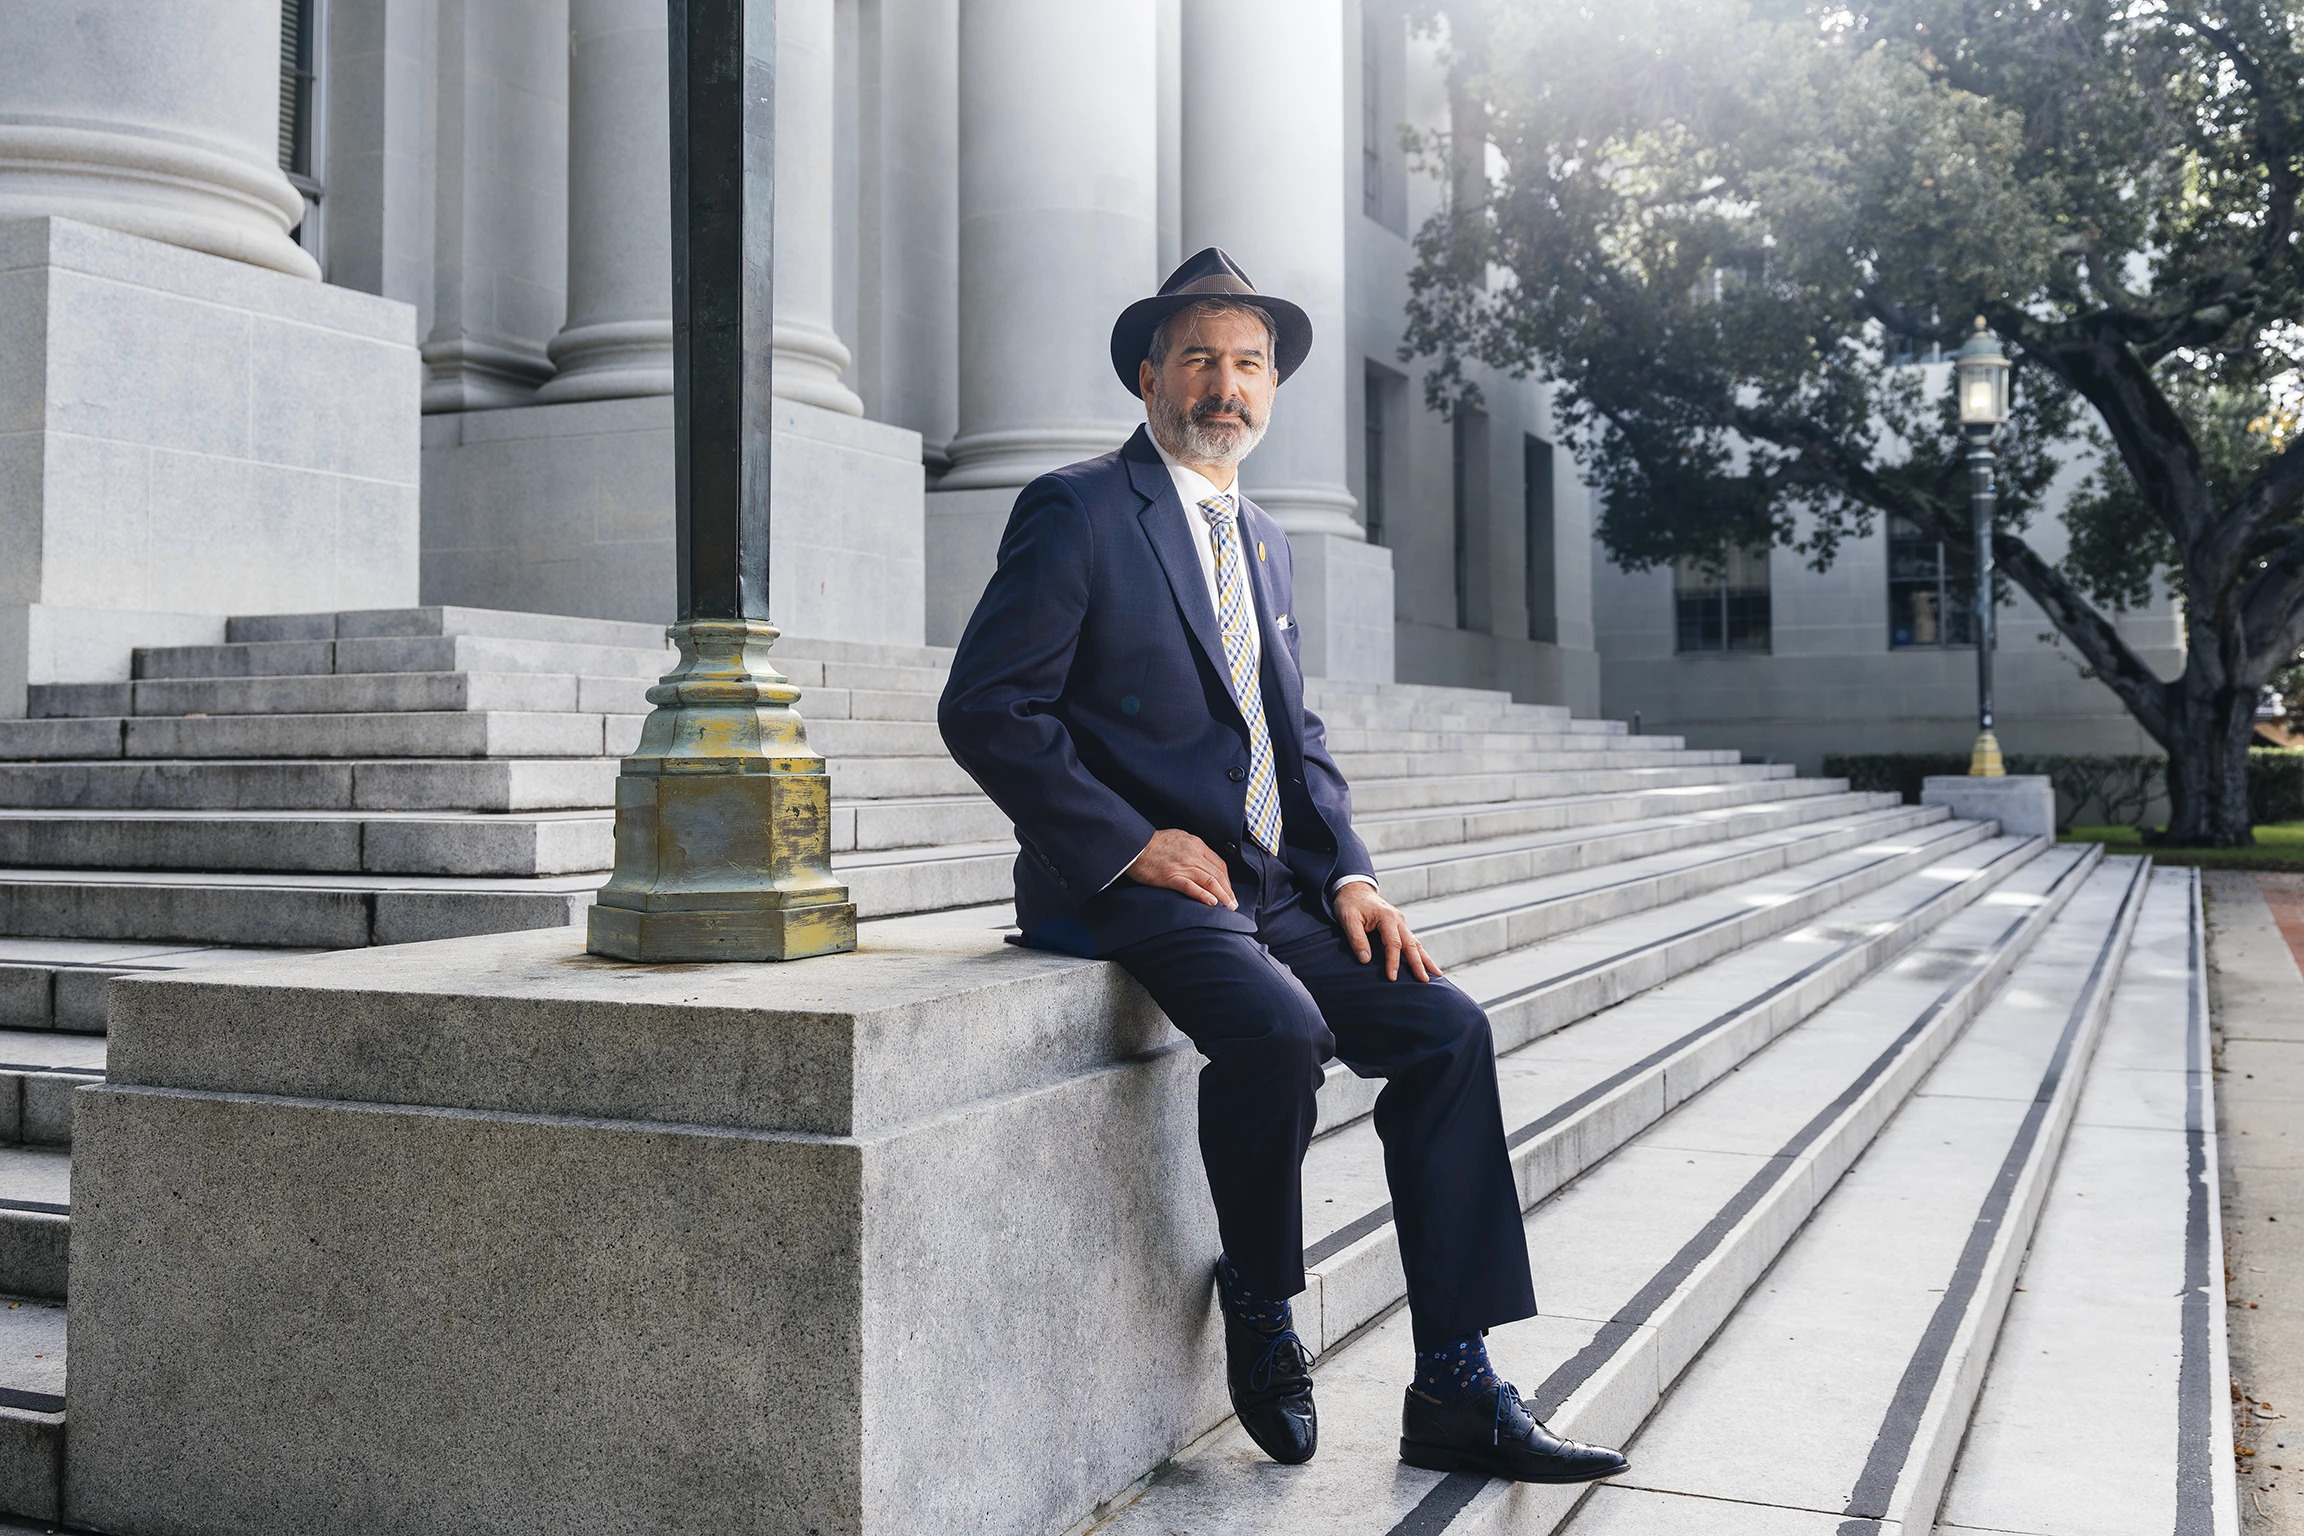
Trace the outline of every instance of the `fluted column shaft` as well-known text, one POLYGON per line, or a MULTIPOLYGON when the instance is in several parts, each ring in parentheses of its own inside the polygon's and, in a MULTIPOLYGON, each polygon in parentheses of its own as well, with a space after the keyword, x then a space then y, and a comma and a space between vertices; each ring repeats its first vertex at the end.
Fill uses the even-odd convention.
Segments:
POLYGON ((1113 378, 1104 342, 1119 311, 1158 284, 1157 8, 1151 0, 968 0, 960 18, 959 434, 950 446, 953 469, 938 483, 943 490, 1020 485, 1047 469, 1110 449, 1142 419, 1141 405, 1113 378))
POLYGON ((852 355, 836 331, 835 182, 836 73, 834 0, 779 0, 777 7, 776 150, 776 203, 774 261, 774 394, 851 415, 862 415, 862 401, 842 380, 852 355))
POLYGON ((673 390, 670 259, 667 15, 663 0, 570 0, 570 57, 568 319, 547 350, 558 371, 538 392, 539 401, 556 402, 669 394, 673 390))
POLYGON ((1362 537, 1347 473, 1346 220, 1342 14, 1336 0, 1184 0, 1182 48, 1182 249, 1220 246, 1235 258, 1260 289, 1290 299, 1308 311, 1316 339, 1310 357, 1279 391, 1268 437, 1242 467, 1245 490, 1291 532, 1362 537))
POLYGON ((16 3, 7 7, 0 40, 0 219, 57 215, 305 277, 318 278, 318 265, 289 235, 304 213, 301 198, 277 166, 281 13, 277 0, 177 0, 163 6, 16 3))

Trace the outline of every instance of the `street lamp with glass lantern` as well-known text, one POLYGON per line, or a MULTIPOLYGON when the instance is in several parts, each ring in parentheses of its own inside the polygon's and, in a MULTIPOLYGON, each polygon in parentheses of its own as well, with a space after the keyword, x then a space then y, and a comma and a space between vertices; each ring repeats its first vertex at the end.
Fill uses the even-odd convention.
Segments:
POLYGON ((2003 759, 1994 730, 1992 659, 1994 633, 1992 540, 1996 500, 1994 439, 2009 417, 2010 361, 1979 315, 1973 333, 1954 356, 1958 417, 1967 446, 1975 559, 1974 631, 1977 649, 1979 733, 1972 752, 1970 776, 1999 777, 2005 774, 2003 759))

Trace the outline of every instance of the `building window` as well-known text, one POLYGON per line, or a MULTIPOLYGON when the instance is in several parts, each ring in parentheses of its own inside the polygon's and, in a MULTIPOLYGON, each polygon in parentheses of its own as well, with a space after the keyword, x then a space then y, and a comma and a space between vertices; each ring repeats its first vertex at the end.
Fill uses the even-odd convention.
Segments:
POLYGON ((1364 377, 1364 485, 1363 508, 1365 536, 1369 544, 1384 545, 1386 532, 1388 450, 1386 424, 1392 381, 1385 370, 1371 363, 1366 366, 1364 377))
POLYGON ((1484 593, 1477 578, 1482 568, 1474 544, 1484 541, 1489 500, 1487 416, 1482 412, 1459 405, 1452 417, 1452 458, 1453 570, 1456 628, 1484 631, 1484 593))
POLYGON ((294 236, 319 259, 322 146, 319 60, 322 56, 323 0, 282 0, 278 128, 278 153, 280 168, 304 199, 304 214, 294 236))
POLYGON ((1405 119, 1404 86, 1406 71, 1407 18, 1399 0, 1364 0, 1359 88, 1363 214, 1402 237, 1407 234, 1407 165, 1399 143, 1398 126, 1405 119))
POLYGON ((1674 563, 1676 650, 1680 653, 1765 653, 1771 650, 1771 616, 1768 549, 1733 551, 1720 563, 1683 557, 1674 563))
POLYGON ((1891 649, 1963 647, 1974 645, 1974 551, 1963 542, 1941 540, 1902 518, 1889 519, 1889 634, 1891 649))
POLYGON ((1378 17, 1369 15, 1364 18, 1364 36, 1362 58, 1363 211, 1368 218, 1379 220, 1383 218, 1383 156, 1380 148, 1383 94, 1378 17))
POLYGON ((1529 639, 1549 643, 1558 643, 1553 445, 1531 434, 1524 437, 1524 476, 1525 584, 1529 639))

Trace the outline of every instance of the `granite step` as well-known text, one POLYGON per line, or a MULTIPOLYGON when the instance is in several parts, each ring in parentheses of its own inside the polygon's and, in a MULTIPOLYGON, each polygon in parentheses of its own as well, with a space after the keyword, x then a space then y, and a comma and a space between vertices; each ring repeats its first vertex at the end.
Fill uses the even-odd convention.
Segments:
POLYGON ((2157 868, 2069 1131, 1937 1518, 1936 1536, 2085 1531, 2100 1536, 2238 1533, 2233 1453, 2209 1011, 2196 872, 2157 868), (2070 1434, 2075 1405, 2085 1405, 2087 1433, 2070 1434))
MULTIPOLYGON (((2036 840, 2008 839, 1978 846, 1845 905, 1825 921, 1807 923, 1687 971, 1614 1006, 1569 1020, 1499 1054, 1499 1083, 1524 1209, 1540 1202, 1803 1020, 1862 987, 1869 1009, 1895 988, 1878 976, 1938 976, 1991 943, 2008 963, 2083 882, 2096 856, 2080 849, 2047 851, 2036 840), (2012 914, 2025 914, 2029 927, 2009 928, 2012 914)), ((1400 1261, 1379 1140, 1372 1122, 1362 1118, 1316 1139, 1306 1163, 1305 1260, 1309 1281, 1299 1329, 1317 1349, 1342 1340, 1401 1298, 1400 1261)), ((1478 975, 1458 982, 1495 1012, 1478 975)))
POLYGON ((576 758, 497 759, 86 761, 0 763, 0 807, 46 810, 275 810, 484 811, 501 813, 611 807, 619 762, 595 756, 576 758))
POLYGON ((1489 807, 1503 802, 1558 799, 1569 796, 1750 783, 1763 780, 1794 778, 1796 770, 1789 764, 1678 764, 1671 766, 1519 770, 1484 774, 1400 776, 1365 775, 1351 779, 1355 820, 1418 811, 1445 813, 1489 807))
POLYGON ((1415 752, 1391 750, 1339 752, 1331 754, 1348 781, 1356 784, 1365 779, 1474 776, 1534 772, 1570 772, 1582 769, 1622 770, 1656 767, 1727 767, 1741 765, 1741 754, 1732 750, 1659 748, 1643 745, 1663 738, 1618 738, 1606 746, 1536 753, 1507 749, 1415 752))
MULTIPOLYGON (((601 810, 486 812, 232 809, 200 811, 0 809, 0 867, 524 876, 606 871, 613 863, 612 812, 601 810)), ((1446 833, 1457 833, 1457 879, 1495 880, 1644 853, 1797 820, 1820 819, 1841 809, 1888 804, 1877 795, 1854 801, 1824 793, 1791 794, 1803 781, 1766 781, 1764 806, 1676 806, 1664 816, 1618 818, 1643 807, 1632 799, 1596 797, 1564 810, 1537 801, 1474 819, 1460 813, 1428 819, 1380 856, 1379 869, 1415 862, 1406 851, 1434 848, 1446 833), (1518 873, 1475 876, 1471 873, 1513 853, 1525 853, 1518 873), (1593 828, 1613 828, 1610 838, 1594 839, 1593 828)), ((834 852, 1002 840, 1010 833, 1005 815, 980 795, 835 802, 831 833, 834 852)))
MULTIPOLYGON (((0 807, 57 810, 335 810, 511 812, 610 808, 621 763, 612 757, 281 760, 59 761, 0 763, 0 807)), ((949 757, 833 758, 828 764, 836 802, 978 796, 974 782, 949 757)))
POLYGON ((1685 743, 1679 736, 1655 735, 1635 738, 1615 733, 1545 729, 1515 730, 1482 724, 1465 730, 1420 730, 1400 727, 1332 728, 1327 733, 1328 747, 1341 759, 1344 755, 1499 753, 1570 754, 1623 752, 1629 750, 1672 752, 1683 750, 1685 743))
POLYGON ((0 1029, 23 1031, 57 1031, 78 1035, 103 1035, 106 1030, 106 985, 114 976, 158 973, 314 953, 312 949, 125 942, 62 938, 0 938, 0 1029))
MULTIPOLYGON (((2050 885, 1970 904, 1928 938, 1725 1070, 1714 1070, 1564 1185, 1533 1192, 1526 1229, 1545 1315, 1492 1330, 1487 1343, 1501 1370, 1560 1432, 1605 1443, 1626 1443, 1685 1369, 1691 1380, 1713 1369, 1720 1324, 1738 1328, 1748 1288, 1815 1231, 1803 1226, 1852 1164, 1879 1165, 1919 1083, 1937 1063, 1972 1062, 1971 1040, 2007 1038, 1994 1019, 2045 986, 2062 1015, 2087 987, 2069 975, 2069 956, 2117 960, 2134 872, 2081 849, 2036 859, 2035 877, 2063 865, 2050 885)), ((1838 1531, 1770 1511, 1730 1526, 1703 1509, 1675 1510, 1661 1524, 1592 1524, 1604 1497, 1633 1497, 1659 1458, 1635 1442, 1630 1473, 1598 1489, 1514 1484, 1407 1469, 1396 1460, 1401 1392, 1413 1369, 1407 1316, 1396 1309, 1328 1341, 1316 1367, 1323 1442, 1316 1461, 1278 1477, 1229 1420, 1120 1496, 1095 1530, 1114 1536, 1263 1536, 1548 1533, 1574 1512, 1571 1530, 1622 1533, 1838 1531)), ((1726 1425, 1749 1424, 1760 1401, 1772 1419, 1790 1408, 1783 1379, 1745 1375, 1738 1405, 1703 1424, 1711 1464, 1803 1468, 1813 1457, 1758 1457, 1726 1425)), ((1933 1148, 1913 1157, 1901 1147, 1887 1160, 1925 1178, 1933 1148)), ((1841 1405, 1839 1393, 1811 1389, 1817 1414, 1841 1405)), ((1564 1054, 1556 1105, 1580 1071, 1564 1054)), ((1872 1211, 1873 1227, 1894 1227, 1903 1213, 1891 1207, 1872 1211)), ((1604 1039, 1607 1014, 1576 1033, 1604 1039)), ((1805 1334, 1813 1315, 1778 1331, 1805 1334)))
MULTIPOLYGON (((1596 1493, 1562 1528, 1576 1536, 1660 1521, 1695 1534, 1749 1529, 1756 1517, 1793 1536, 1851 1530, 1916 1533, 1930 1530, 2078 1101, 2149 882, 2144 860, 2111 860, 1842 1179, 1693 1362, 1667 1358, 1656 1375, 1673 1386, 1628 1447, 1634 1470, 1596 1493), (1767 1393, 1772 1429, 1805 1448, 1797 1459, 1738 1455, 1720 1435, 1725 1413, 1748 1412, 1756 1388, 1767 1393)), ((1464 1532, 1507 1528, 1473 1503, 1464 1532)))
POLYGON ((1648 817, 1697 813, 1847 791, 1846 780, 1780 778, 1697 783, 1648 789, 1478 802, 1466 805, 1356 814, 1354 827, 1372 854, 1505 835, 1613 824, 1648 817))
MULTIPOLYGON (((348 947, 578 922, 605 872, 510 874, 401 873, 373 868, 316 872, 236 872, 205 861, 198 870, 122 869, 88 865, 0 867, 0 933, 24 936, 243 945, 348 947)), ((1451 909, 1436 926, 1454 930, 1427 937, 1447 964, 1570 922, 1577 897, 1596 892, 1591 912, 1613 915, 1833 851, 1943 814, 1901 806, 1795 826, 1811 808, 1794 800, 1764 813, 1785 825, 1735 836, 1735 821, 1692 821, 1693 832, 1661 823, 1616 842, 1620 852, 1645 844, 1665 851, 1623 860, 1612 870, 1529 876, 1533 869, 1576 862, 1572 844, 1553 836, 1498 840, 1458 862, 1443 847, 1387 856, 1384 880, 1412 902, 1432 887, 1426 866, 1450 866, 1440 881, 1463 889, 1495 881, 1502 896, 1475 909, 1451 909)), ((998 836, 974 842, 859 848, 836 854, 834 862, 865 915, 882 916, 1004 901, 1011 895, 1013 841, 998 836)), ((602 830, 598 817, 470 818, 468 830, 440 818, 411 818, 404 826, 348 815, 278 822, 334 835, 339 864, 373 845, 375 858, 415 862, 429 836, 475 852, 499 837, 518 853, 522 826, 579 841, 602 830)), ((16 832, 28 843, 99 825, 97 819, 0 816, 0 845, 16 832)), ((263 823, 245 815, 219 818, 211 829, 184 818, 160 818, 158 829, 209 833, 205 853, 263 823)), ((101 828, 116 843, 131 844, 141 827, 125 816, 101 828)), ((857 826, 892 834, 895 824, 877 827, 881 806, 857 805, 857 826)))
MULTIPOLYGON (((1405 908, 1421 940, 1455 983, 1484 1002, 1498 1051, 1510 1050, 1749 946, 1804 927, 1907 877, 1958 883, 1978 868, 2010 870, 2032 856, 2032 841, 1995 838, 1989 824, 1916 819, 1870 841, 1842 833, 1823 845, 1787 843, 1769 871, 1736 878, 1734 864, 1751 850, 1731 850, 1722 858, 1658 872, 1648 887, 1590 883, 1580 891, 1571 877, 1488 895, 1446 898, 1405 908)), ((1319 1131, 1325 1133, 1372 1111, 1379 1085, 1331 1063, 1321 1099, 1319 1131)))
MULTIPOLYGON (((364 757, 475 758, 621 756, 636 746, 643 716, 576 712, 406 710, 370 713, 249 714, 0 721, 0 757, 10 759, 360 758, 364 757)), ((936 726, 928 721, 830 718, 809 722, 810 745, 828 757, 945 755, 936 726)))
POLYGON ((1729 806, 1567 828, 1490 835, 1443 844, 1424 844, 1371 856, 1386 893, 1396 902, 1420 900, 1544 876, 1607 866, 1621 868, 1652 855, 1876 812, 1910 814, 1894 793, 1844 792, 1788 797, 1757 806, 1729 806))

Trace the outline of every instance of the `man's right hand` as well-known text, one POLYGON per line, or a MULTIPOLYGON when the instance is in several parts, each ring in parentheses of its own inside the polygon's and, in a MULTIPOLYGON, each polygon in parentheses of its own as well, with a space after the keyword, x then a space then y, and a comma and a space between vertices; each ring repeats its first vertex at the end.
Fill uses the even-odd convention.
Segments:
POLYGON ((1207 904, 1238 910, 1224 860, 1197 836, 1177 828, 1157 831, 1150 842, 1123 873, 1138 883, 1177 891, 1207 904))

